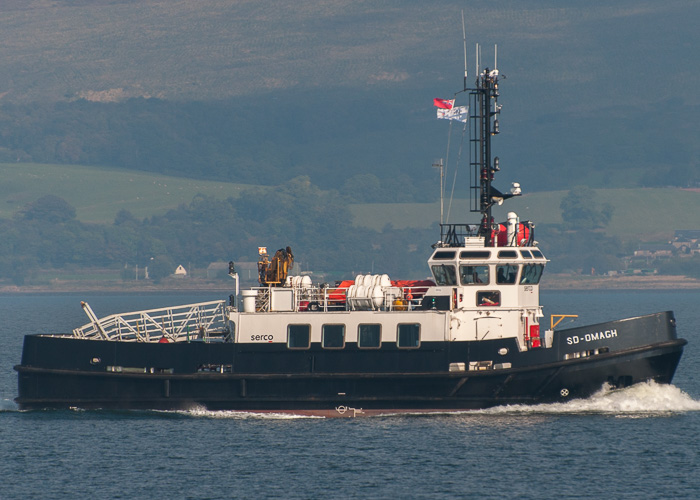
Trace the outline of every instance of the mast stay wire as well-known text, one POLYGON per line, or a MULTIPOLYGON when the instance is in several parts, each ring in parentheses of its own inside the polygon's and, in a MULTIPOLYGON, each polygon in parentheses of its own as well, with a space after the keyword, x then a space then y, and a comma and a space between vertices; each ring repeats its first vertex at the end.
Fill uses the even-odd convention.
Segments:
MULTIPOLYGON (((445 223, 448 223, 450 219, 451 208, 454 197, 454 192, 457 181, 457 175, 462 154, 463 151, 464 139, 470 121, 466 121, 462 130, 460 143, 457 160, 455 164, 455 168, 453 180, 446 218, 445 223)), ((449 149, 450 139, 448 136, 448 159, 449 157, 449 149)), ((450 119, 450 127, 449 125, 450 135, 451 135, 452 122, 450 119)), ((447 166, 447 160, 446 163, 447 166)))

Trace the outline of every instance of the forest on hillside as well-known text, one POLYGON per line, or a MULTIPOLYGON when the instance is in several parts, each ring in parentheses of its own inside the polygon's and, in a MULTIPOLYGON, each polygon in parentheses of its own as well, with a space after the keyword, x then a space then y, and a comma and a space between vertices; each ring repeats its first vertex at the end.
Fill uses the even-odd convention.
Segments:
POLYGON ((222 261, 256 261, 258 247, 265 246, 272 250, 291 245, 303 269, 340 277, 370 271, 373 267, 395 275, 425 274, 425 250, 431 242, 428 231, 400 231, 389 228, 382 232, 352 228, 346 203, 337 192, 320 190, 305 177, 299 177, 275 190, 273 194, 246 193, 235 199, 220 200, 198 195, 187 205, 183 205, 160 216, 138 219, 126 210, 120 211, 112 224, 85 224, 75 218, 75 210, 68 202, 54 195, 48 195, 28 204, 10 219, 0 219, 0 278, 21 285, 35 269, 96 268, 128 269, 149 266, 150 276, 156 280, 171 274, 177 265, 183 263, 199 267, 222 261))
MULTIPOLYGON (((122 272, 123 279, 134 279, 134 269, 149 268, 151 278, 157 281, 170 275, 179 264, 203 268, 214 262, 256 262, 258 247, 265 246, 271 251, 291 245, 301 271, 312 272, 329 280, 351 277, 359 273, 380 272, 395 278, 424 278, 428 272, 426 260, 439 234, 438 226, 421 230, 396 229, 388 225, 381 231, 354 227, 349 216, 349 199, 332 190, 322 190, 306 177, 298 177, 283 185, 264 192, 247 191, 239 197, 221 200, 201 195, 195 196, 192 201, 162 215, 139 219, 126 210, 120 211, 111 224, 87 224, 77 220, 75 208, 56 195, 46 195, 28 204, 11 218, 0 219, 0 281, 23 285, 39 269, 110 269, 122 272)), ((593 267, 598 273, 622 269, 624 256, 632 247, 600 231, 610 218, 610 207, 592 208, 587 202, 593 194, 580 189, 562 201, 564 224, 537 227, 536 239, 551 262, 548 268, 551 272, 588 273, 593 267)), ((700 263, 687 260, 682 268, 667 268, 672 272, 700 276, 700 263)))
MULTIPOLYGON (((429 98, 423 109, 413 110, 399 106, 401 100, 415 101, 415 96, 375 93, 289 92, 263 96, 254 102, 239 98, 207 102, 184 102, 139 98, 109 103, 91 102, 81 99, 68 102, 0 105, 0 162, 22 162, 93 165, 133 169, 175 176, 262 185, 278 185, 299 176, 307 176, 322 189, 335 189, 359 202, 423 202, 437 199, 437 174, 431 163, 447 154, 448 167, 468 166, 468 144, 459 128, 435 119, 429 98), (452 130, 452 150, 447 153, 448 130, 452 130)), ((592 187, 651 187, 664 186, 695 187, 700 185, 699 147, 691 127, 675 126, 676 117, 690 112, 700 114, 700 106, 686 107, 680 102, 655 105, 666 112, 657 114, 658 137, 646 138, 648 131, 637 130, 634 124, 647 120, 648 110, 631 108, 614 113, 602 128, 596 120, 573 116, 535 120, 531 125, 509 124, 505 116, 500 127, 509 133, 493 142, 504 170, 499 180, 505 185, 518 180, 528 192, 564 189, 580 184, 592 187), (576 125, 580 132, 567 131, 567 121, 576 125), (582 132, 593 140, 580 141, 582 132), (509 128, 524 130, 515 136, 509 128), (625 146, 638 143, 641 147, 625 146)), ((468 179, 459 178, 456 196, 467 197, 468 179)))
MULTIPOLYGON (((416 118, 394 119, 390 104, 380 105, 368 116, 353 114, 346 99, 341 103, 327 94, 322 101, 307 92, 282 96, 267 96, 255 102, 245 99, 204 102, 183 102, 138 98, 118 103, 90 102, 82 99, 70 102, 0 105, 0 162, 27 162, 53 164, 101 165, 192 178, 261 185, 277 185, 304 174, 324 189, 338 189, 359 201, 429 201, 435 198, 435 170, 430 168, 431 159, 422 158, 418 152, 427 142, 411 141, 406 129, 415 124, 416 118)), ((444 136, 440 135, 439 144, 444 143, 444 136)))

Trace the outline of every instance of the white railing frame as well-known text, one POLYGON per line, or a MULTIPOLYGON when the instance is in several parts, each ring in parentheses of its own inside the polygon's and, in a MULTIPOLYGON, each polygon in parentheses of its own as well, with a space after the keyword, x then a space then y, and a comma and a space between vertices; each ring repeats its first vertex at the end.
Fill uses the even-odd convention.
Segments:
POLYGON ((86 303, 83 307, 91 322, 73 330, 74 337, 86 339, 114 340, 144 342, 157 342, 164 337, 170 341, 175 342, 193 338, 202 338, 206 341, 211 339, 211 333, 224 333, 228 329, 227 310, 226 301, 222 300, 155 309, 115 314, 98 319, 86 303))
MULTIPOLYGON (((330 303, 339 301, 344 303, 344 310, 351 310, 347 304, 347 288, 340 288, 330 287, 321 289, 319 286, 305 288, 293 287, 293 308, 295 312, 302 310, 301 302, 316 303, 321 311, 328 312, 330 303)), ((411 311, 419 308, 424 294, 429 286, 420 285, 413 287, 391 287, 384 291, 384 305, 377 309, 388 311, 411 311), (398 309, 391 299, 400 298, 406 302, 401 309, 398 309), (395 292, 396 288, 400 289, 400 295, 396 297, 395 292), (412 297, 409 301, 408 297, 412 297)), ((257 312, 271 312, 270 294, 275 292, 272 287, 254 287, 250 290, 257 290, 256 308, 257 312)))

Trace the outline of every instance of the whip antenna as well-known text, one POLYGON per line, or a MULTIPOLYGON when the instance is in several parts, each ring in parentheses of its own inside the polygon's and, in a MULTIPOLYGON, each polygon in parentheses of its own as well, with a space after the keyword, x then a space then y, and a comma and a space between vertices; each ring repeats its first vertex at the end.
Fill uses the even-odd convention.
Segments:
POLYGON ((464 63, 464 89, 467 90, 467 79, 468 75, 467 66, 467 49, 466 34, 464 16, 464 12, 462 9, 461 13, 462 17, 463 39, 464 63))

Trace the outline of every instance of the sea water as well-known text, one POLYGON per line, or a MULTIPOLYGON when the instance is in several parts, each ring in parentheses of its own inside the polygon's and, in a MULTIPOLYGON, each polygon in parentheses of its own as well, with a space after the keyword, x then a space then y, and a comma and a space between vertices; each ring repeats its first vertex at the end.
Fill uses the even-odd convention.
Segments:
POLYGON ((218 299, 218 295, 120 295, 0 296, 0 498, 125 498, 172 498, 195 499, 244 498, 533 498, 697 498, 700 494, 700 334, 700 291, 599 292, 542 292, 547 322, 549 314, 580 314, 573 326, 666 310, 676 312, 679 336, 689 340, 672 386, 644 383, 619 391, 602 390, 588 399, 534 406, 508 406, 479 411, 426 415, 404 415, 350 419, 324 419, 233 412, 79 411, 18 411, 14 401, 17 377, 11 367, 20 361, 23 334, 69 330, 87 322, 78 302, 86 299, 99 316, 124 311, 218 299))

